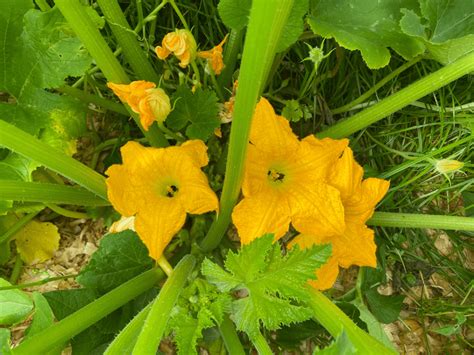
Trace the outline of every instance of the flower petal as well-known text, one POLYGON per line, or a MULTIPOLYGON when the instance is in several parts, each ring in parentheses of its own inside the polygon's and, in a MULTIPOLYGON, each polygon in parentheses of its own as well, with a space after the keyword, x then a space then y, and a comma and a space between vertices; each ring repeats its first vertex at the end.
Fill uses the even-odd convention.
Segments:
POLYGON ((232 219, 234 224, 237 228, 242 244, 248 244, 253 240, 267 233, 273 233, 276 240, 282 237, 288 230, 290 221, 289 215, 289 209, 286 201, 277 194, 265 194, 261 193, 253 196, 244 198, 234 209, 232 215, 232 219))
POLYGON ((137 212, 139 200, 134 190, 123 187, 131 186, 130 175, 128 168, 122 165, 111 165, 105 173, 109 176, 106 180, 108 199, 116 210, 122 215, 128 217, 132 216, 137 212))
POLYGON ((295 180, 289 192, 288 199, 291 211, 291 218, 292 224, 300 233, 314 235, 321 237, 343 234, 345 228, 344 217, 344 208, 342 204, 338 190, 326 184, 317 182, 309 186, 306 181, 295 180))
POLYGON ((202 167, 207 165, 209 160, 207 153, 207 147, 202 140, 188 140, 180 146, 183 151, 191 157, 198 167, 202 167))
POLYGON ((158 204, 148 204, 147 210, 142 210, 137 214, 135 222, 135 228, 138 234, 148 249, 150 255, 153 259, 158 260, 162 254, 164 249, 168 245, 172 238, 183 226, 186 218, 186 214, 178 200, 172 199, 164 199, 158 204))
POLYGON ((374 241, 374 232, 363 224, 351 223, 347 223, 345 232, 340 236, 336 237, 332 240, 333 248, 333 254, 337 257, 339 265, 345 268, 347 268, 352 265, 376 267, 376 245, 374 241))
POLYGON ((360 187, 351 197, 344 201, 344 204, 346 216, 346 220, 357 221, 364 224, 372 215, 377 204, 387 192, 390 185, 388 181, 376 178, 368 178, 362 182, 360 187))
POLYGON ((359 189, 363 176, 363 168, 354 160, 353 152, 348 146, 344 151, 342 155, 337 161, 334 166, 334 168, 330 174, 329 183, 340 191, 343 201, 349 198, 359 189))
MULTIPOLYGON (((334 253, 333 249, 333 255, 329 258, 327 262, 315 271, 316 276, 318 280, 309 280, 309 284, 313 287, 319 290, 325 290, 331 288, 336 280, 339 272, 338 261, 338 257, 334 253)), ((293 239, 288 245, 289 248, 291 248, 296 244, 303 248, 308 248, 315 244, 322 244, 326 243, 323 239, 319 238, 313 236, 300 234, 293 239)))
POLYGON ((284 118, 276 115, 271 105, 266 99, 262 97, 256 107, 252 123, 250 134, 250 142, 263 151, 270 152, 279 156, 285 156, 286 153, 298 150, 299 142, 296 136, 292 131, 288 121, 284 118))

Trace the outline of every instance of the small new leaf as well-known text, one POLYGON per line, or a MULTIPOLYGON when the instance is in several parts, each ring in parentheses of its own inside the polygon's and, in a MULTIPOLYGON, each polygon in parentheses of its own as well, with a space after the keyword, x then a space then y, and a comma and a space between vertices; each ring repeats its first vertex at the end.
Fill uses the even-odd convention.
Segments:
POLYGON ((198 89, 193 93, 190 89, 185 86, 180 86, 172 97, 174 104, 174 109, 167 118, 166 125, 173 130, 178 130, 182 129, 190 122, 186 129, 186 134, 189 139, 200 139, 205 141, 213 134, 214 130, 220 126, 220 121, 218 117, 218 100, 216 95, 213 91, 198 89))
POLYGON ((207 259, 203 263, 202 272, 210 282, 217 286, 222 292, 237 291, 244 297, 233 301, 233 319, 238 329, 246 332, 252 337, 256 335, 261 324, 268 330, 278 329, 283 325, 299 322, 309 319, 312 315, 311 311, 304 303, 308 296, 307 280, 315 278, 315 270, 325 263, 331 253, 331 247, 327 245, 316 245, 311 248, 301 250, 297 247, 293 248, 283 256, 278 242, 273 244, 273 235, 267 234, 242 247, 238 254, 229 251, 227 256, 224 270, 207 259))

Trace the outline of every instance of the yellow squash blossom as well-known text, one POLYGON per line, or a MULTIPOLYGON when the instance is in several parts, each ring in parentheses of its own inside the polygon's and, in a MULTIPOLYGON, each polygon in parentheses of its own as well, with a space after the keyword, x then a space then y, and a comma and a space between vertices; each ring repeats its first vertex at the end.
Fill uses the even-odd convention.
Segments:
POLYGON ((185 68, 195 59, 197 46, 194 38, 190 31, 183 29, 176 29, 175 31, 170 33, 166 34, 162 41, 162 46, 158 46, 154 49, 159 59, 163 60, 167 58, 170 54, 174 54, 180 61, 179 66, 185 68))
POLYGON ((339 267, 347 268, 352 265, 376 267, 376 246, 374 242, 374 232, 365 225, 368 219, 372 216, 375 207, 386 193, 389 187, 389 182, 385 180, 374 178, 363 179, 363 169, 354 159, 352 151, 348 146, 329 174, 329 183, 340 191, 342 201, 344 208, 345 229, 343 233, 330 236, 325 236, 318 234, 302 234, 298 236, 290 243, 290 247, 297 244, 304 248, 316 244, 332 243, 332 255, 328 262, 316 271, 317 281, 310 281, 314 287, 323 290, 332 287, 338 275, 339 267))
POLYGON ((222 71, 224 67, 223 57, 222 53, 224 48, 222 48, 225 43, 227 39, 228 35, 226 35, 224 39, 216 46, 210 50, 204 51, 200 51, 197 55, 201 58, 207 59, 209 64, 213 71, 215 75, 219 75, 222 71))
POLYGON ((148 248, 151 257, 158 260, 171 239, 182 227, 185 221, 187 213, 200 214, 218 209, 218 200, 214 192, 210 189, 206 175, 200 169, 208 163, 207 148, 201 140, 190 140, 179 146, 160 148, 146 148, 135 142, 128 142, 121 149, 123 164, 119 165, 112 165, 107 171, 108 197, 113 206, 121 215, 126 217, 135 216, 134 226, 138 234, 148 248))
POLYGON ((242 191, 244 198, 234 209, 232 218, 240 236, 242 243, 246 244, 266 233, 273 233, 277 239, 283 236, 287 231, 291 222, 295 229, 302 233, 330 236, 343 233, 345 229, 344 220, 344 211, 339 191, 324 180, 349 142, 345 139, 337 141, 329 139, 318 140, 313 136, 309 136, 300 141, 292 131, 287 120, 276 114, 268 101, 262 97, 256 108, 252 124, 242 191))
POLYGON ((140 115, 140 121, 146 132, 155 121, 162 123, 171 111, 171 105, 170 100, 166 93, 161 88, 157 88, 154 83, 141 80, 142 81, 134 81, 129 84, 122 84, 108 83, 107 85, 120 99, 128 104, 132 110, 140 115))

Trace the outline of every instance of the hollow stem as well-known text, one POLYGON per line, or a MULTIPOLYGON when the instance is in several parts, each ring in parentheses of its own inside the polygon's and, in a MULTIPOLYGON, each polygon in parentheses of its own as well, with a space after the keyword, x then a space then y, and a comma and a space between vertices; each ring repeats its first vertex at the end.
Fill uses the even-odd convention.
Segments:
POLYGON ((315 290, 310 290, 311 299, 310 300, 309 305, 313 310, 314 318, 334 337, 338 337, 344 330, 355 347, 361 354, 396 354, 396 352, 388 348, 361 329, 343 312, 322 293, 315 290))
POLYGON ((171 311, 185 285, 187 278, 194 268, 195 262, 195 258, 191 255, 187 255, 179 262, 171 273, 156 299, 153 303, 149 313, 144 323, 133 350, 132 354, 136 355, 151 354, 155 354, 165 330, 171 311))
POLYGON ((415 214, 401 213, 379 212, 375 212, 372 218, 366 223, 369 225, 387 227, 410 228, 426 228, 448 230, 474 231, 474 217, 463 217, 439 215, 415 214))
POLYGON ((152 269, 130 280, 113 290, 58 322, 23 341, 20 345, 13 350, 13 355, 24 355, 45 353, 66 342, 70 339, 101 319, 155 285, 157 281, 163 277, 161 270, 156 269, 152 269))
POLYGON ((211 226, 206 236, 201 244, 201 248, 206 251, 213 249, 219 244, 231 220, 231 214, 240 192, 243 176, 251 122, 256 103, 275 55, 277 44, 293 4, 293 0, 253 0, 246 39, 244 47, 239 79, 239 87, 237 91, 231 132, 230 136, 225 178, 220 203, 220 212, 216 220, 211 226))
POLYGON ((226 314, 223 320, 219 327, 219 331, 229 354, 234 355, 244 355, 245 352, 237 334, 235 327, 233 323, 226 314))
MULTIPOLYGON (((141 79, 158 83, 159 81, 159 77, 151 65, 137 39, 137 35, 133 32, 120 7, 117 0, 97 0, 98 3, 110 27, 116 38, 119 45, 122 49, 124 55, 127 61, 130 65, 137 76, 141 79)), ((136 5, 139 10, 142 10, 141 3, 136 5)), ((141 12, 142 18, 144 14, 141 12)))
POLYGON ((316 135, 319 138, 330 137, 336 139, 346 137, 368 126, 397 111, 413 102, 465 75, 474 71, 474 53, 470 53, 419 80, 376 104, 330 127, 316 135))
POLYGON ((260 331, 256 336, 251 339, 259 355, 273 355, 273 353, 266 340, 260 331))

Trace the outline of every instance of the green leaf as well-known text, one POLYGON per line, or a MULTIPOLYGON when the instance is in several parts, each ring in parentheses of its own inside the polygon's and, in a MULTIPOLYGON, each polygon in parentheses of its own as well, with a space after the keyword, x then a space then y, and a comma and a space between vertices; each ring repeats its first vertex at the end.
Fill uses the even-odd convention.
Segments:
POLYGON ((444 64, 450 63, 462 56, 474 50, 474 35, 473 31, 474 25, 472 13, 472 3, 464 0, 419 0, 421 12, 417 12, 409 9, 401 9, 404 15, 400 21, 400 25, 403 32, 409 35, 420 39, 426 46, 431 56, 436 60, 444 64))
POLYGON ((303 33, 304 27, 304 22, 303 18, 308 11, 309 5, 309 0, 295 0, 290 13, 276 48, 276 52, 281 52, 289 47, 298 40, 299 36, 303 33))
POLYGON ((178 303, 173 310, 167 328, 167 333, 173 333, 179 354, 197 354, 196 348, 198 339, 202 338, 202 330, 218 325, 222 322, 224 314, 230 311, 231 303, 231 298, 226 294, 222 294, 217 291, 216 287, 201 279, 195 279, 193 283, 183 290, 179 298, 178 303))
POLYGON ((186 130, 187 137, 191 139, 200 139, 205 141, 213 134, 214 130, 220 126, 220 121, 218 117, 218 100, 216 95, 213 91, 198 89, 193 93, 190 89, 185 86, 180 86, 173 96, 173 100, 175 103, 175 107, 166 120, 166 124, 170 129, 179 130, 185 127, 189 121, 189 124, 186 130))
POLYGON ((6 11, 6 17, 0 18, 0 28, 7 28, 7 33, 0 49, 0 55, 3 59, 0 63, 0 70, 3 74, 0 78, 0 90, 5 91, 11 95, 10 103, 0 105, 0 112, 3 118, 29 133, 38 134, 40 129, 48 127, 51 113, 55 111, 60 115, 68 114, 72 111, 75 117, 80 116, 84 120, 84 108, 74 100, 47 92, 43 89, 59 87, 67 77, 81 75, 91 65, 91 59, 81 43, 69 29, 59 10, 55 9, 45 12, 32 9, 27 11, 32 1, 20 1, 23 6, 19 5, 19 1, 11 0, 3 1, 0 9, 2 13, 6 11), (11 12, 9 8, 19 8, 11 12))
MULTIPOLYGON (((33 319, 29 327, 25 333, 25 339, 26 339, 36 334, 50 326, 54 323, 54 315, 52 310, 45 297, 41 293, 35 292, 32 295, 34 303, 34 312, 33 319)), ((59 349, 52 350, 44 355, 57 355, 61 354, 61 348, 57 348, 59 349)))
POLYGON ((10 330, 6 328, 5 328, 0 328, 0 354, 4 355, 8 355, 13 353, 11 351, 10 330))
POLYGON ((377 319, 379 321, 386 324, 394 322, 398 317, 402 308, 404 297, 403 295, 392 295, 388 296, 379 294, 377 290, 378 285, 384 282, 385 273, 382 269, 367 268, 363 268, 363 277, 362 290, 371 312, 377 319))
POLYGON ((311 5, 311 14, 308 21, 313 31, 325 38, 334 38, 341 46, 351 50, 359 50, 368 67, 374 69, 384 67, 389 63, 390 57, 389 47, 406 59, 410 59, 424 52, 425 48, 421 40, 402 32, 399 23, 402 16, 401 8, 415 11, 418 7, 418 2, 414 0, 402 0, 398 1, 388 0, 312 0, 311 5))
POLYGON ((302 119, 304 115, 302 110, 297 100, 287 100, 284 108, 283 109, 281 114, 288 120, 294 122, 298 122, 302 119))
POLYGON ((218 5, 218 11, 221 18, 225 25, 230 28, 237 31, 242 30, 247 24, 251 6, 252 0, 221 0, 218 5))
POLYGON ((238 329, 246 332, 252 337, 256 335, 261 323, 267 330, 277 330, 283 325, 304 321, 311 318, 312 313, 310 309, 305 306, 304 301, 308 299, 307 280, 315 278, 315 270, 323 264, 331 254, 331 247, 327 245, 316 245, 310 249, 301 250, 297 247, 291 249, 283 257, 279 244, 273 242, 273 235, 266 235, 242 247, 238 254, 229 251, 225 263, 226 272, 208 260, 203 261, 202 274, 222 292, 239 291, 246 296, 233 301, 233 319, 238 329))
POLYGON ((317 350, 314 351, 314 354, 323 355, 349 355, 358 354, 359 352, 357 351, 347 335, 347 334, 344 330, 331 345, 319 351, 317 350))
POLYGON ((360 312, 360 319, 366 323, 369 334, 378 340, 383 344, 389 348, 395 350, 392 343, 390 341, 381 325, 364 304, 357 299, 351 302, 360 312))
POLYGON ((149 257, 147 249, 135 232, 129 230, 114 234, 109 234, 102 238, 99 248, 93 255, 89 263, 82 271, 80 275, 77 279, 78 283, 88 288, 95 289, 102 294, 107 292, 149 269, 153 267, 153 260, 149 257))
MULTIPOLYGON (((9 290, 0 290, 0 325, 11 325, 20 322, 26 318, 33 309, 33 303, 29 297, 23 292, 19 290, 15 289, 9 290)), ((0 279, 0 287, 12 286, 9 282, 1 278, 0 279)))

